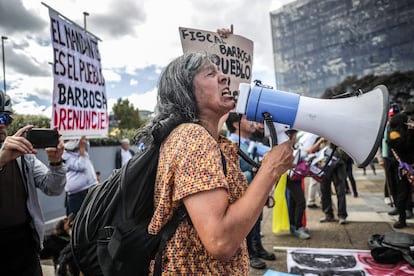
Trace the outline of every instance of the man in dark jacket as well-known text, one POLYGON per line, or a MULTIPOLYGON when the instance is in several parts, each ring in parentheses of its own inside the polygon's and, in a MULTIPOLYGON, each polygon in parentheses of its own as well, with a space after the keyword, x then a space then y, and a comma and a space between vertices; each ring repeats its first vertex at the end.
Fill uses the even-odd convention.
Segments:
POLYGON ((134 151, 130 149, 130 143, 129 139, 125 138, 126 139, 121 140, 121 148, 118 149, 116 153, 115 162, 115 168, 118 169, 128 162, 128 161, 135 153, 134 151))
POLYGON ((406 173, 405 172, 409 170, 413 171, 414 157, 414 129, 409 127, 408 118, 407 114, 403 113, 399 113, 390 118, 390 132, 388 136, 388 143, 392 151, 392 153, 398 163, 398 167, 397 171, 398 177, 398 184, 396 187, 397 192, 396 205, 399 217, 397 222, 392 225, 396 228, 402 228, 407 226, 406 222, 407 214, 412 212, 411 188, 412 188, 406 173))
POLYGON ((62 162, 63 146, 63 141, 59 141, 57 148, 45 148, 49 163, 49 167, 45 165, 34 155, 38 152, 24 136, 25 132, 34 126, 29 125, 20 129, 12 136, 8 136, 9 127, 12 121, 11 98, 0 91, 0 214, 0 246, 5 254, 0 259, 0 275, 28 275, 41 276, 42 272, 39 257, 39 253, 42 247, 44 235, 44 221, 37 194, 37 188, 48 195, 59 195, 63 192, 66 181, 66 170, 62 162))

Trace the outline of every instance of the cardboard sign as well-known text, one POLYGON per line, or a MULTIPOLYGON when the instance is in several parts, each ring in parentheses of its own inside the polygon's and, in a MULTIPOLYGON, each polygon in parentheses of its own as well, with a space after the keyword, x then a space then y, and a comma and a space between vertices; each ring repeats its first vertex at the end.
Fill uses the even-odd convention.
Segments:
POLYGON ((53 70, 54 78, 53 101, 53 112, 51 125, 56 127, 61 131, 63 139, 78 138, 84 134, 87 138, 106 137, 108 132, 108 126, 107 99, 105 88, 105 81, 102 74, 101 61, 97 39, 78 26, 60 16, 56 11, 49 9, 49 13, 51 22, 51 39, 53 47, 54 59, 53 70))
POLYGON ((250 83, 252 75, 253 55, 253 41, 238 35, 231 34, 226 38, 222 38, 216 33, 202 30, 179 27, 179 32, 184 53, 193 52, 207 52, 218 55, 220 58, 220 63, 221 71, 230 77, 230 90, 233 92, 239 90, 239 83, 250 83))

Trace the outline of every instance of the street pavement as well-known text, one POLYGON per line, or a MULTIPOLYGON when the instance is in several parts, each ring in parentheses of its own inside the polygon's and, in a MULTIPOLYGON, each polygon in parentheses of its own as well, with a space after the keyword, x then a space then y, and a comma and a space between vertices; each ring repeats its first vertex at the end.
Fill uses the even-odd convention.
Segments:
MULTIPOLYGON (((354 176, 356 180, 359 196, 355 199, 351 193, 346 196, 348 217, 347 224, 340 226, 338 222, 322 223, 318 222, 323 215, 321 208, 315 209, 306 208, 307 227, 310 231, 311 238, 307 240, 301 240, 288 232, 276 234, 272 233, 272 210, 265 207, 262 225, 262 230, 263 236, 262 240, 263 244, 266 249, 275 253, 276 257, 276 261, 266 261, 267 268, 263 270, 251 269, 251 276, 261 276, 269 269, 281 272, 287 272, 287 259, 286 248, 323 248, 346 249, 369 250, 367 240, 373 234, 383 234, 387 232, 394 231, 404 232, 414 234, 414 219, 407 220, 408 227, 401 229, 395 229, 391 226, 399 217, 386 214, 393 209, 388 205, 384 203, 384 182, 385 184, 384 171, 378 168, 376 176, 368 166, 366 169, 366 175, 363 175, 363 169, 354 167, 354 176)), ((336 216, 336 195, 332 195, 334 210, 336 216)))
MULTIPOLYGON (((262 242, 266 249, 275 253, 276 257, 276 261, 266 261, 267 268, 263 270, 251 269, 250 276, 261 276, 269 269, 281 272, 287 272, 287 259, 286 248, 324 248, 368 250, 368 238, 373 234, 382 234, 391 231, 399 231, 414 234, 414 219, 407 220, 408 227, 401 229, 393 229, 392 225, 397 220, 398 216, 391 216, 387 214, 392 208, 384 203, 384 173, 382 169, 377 168, 375 176, 368 166, 366 170, 366 175, 363 175, 363 170, 358 168, 354 168, 354 175, 356 180, 359 196, 355 199, 352 194, 347 195, 347 209, 348 213, 347 224, 339 226, 338 222, 320 223, 319 220, 323 215, 321 209, 306 209, 307 227, 310 231, 311 238, 307 240, 301 240, 288 232, 276 234, 272 233, 272 226, 273 210, 265 207, 263 213, 262 231, 263 235, 262 242)), ((42 265, 44 276, 55 276, 53 267, 50 261, 42 261, 42 265)), ((336 196, 332 195, 333 205, 336 212, 336 196)))

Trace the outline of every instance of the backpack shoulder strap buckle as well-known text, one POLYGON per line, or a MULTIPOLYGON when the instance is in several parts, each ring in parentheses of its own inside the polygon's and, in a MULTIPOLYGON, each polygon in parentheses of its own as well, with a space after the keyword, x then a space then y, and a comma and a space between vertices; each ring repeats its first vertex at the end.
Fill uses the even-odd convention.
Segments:
POLYGON ((115 230, 115 227, 111 226, 105 226, 103 229, 102 234, 104 239, 110 239, 113 234, 115 230))

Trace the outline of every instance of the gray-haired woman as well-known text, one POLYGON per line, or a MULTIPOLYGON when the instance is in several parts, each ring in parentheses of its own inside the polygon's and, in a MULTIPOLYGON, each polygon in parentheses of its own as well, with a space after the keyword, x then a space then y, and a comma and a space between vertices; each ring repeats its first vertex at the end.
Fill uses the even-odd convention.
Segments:
POLYGON ((249 260, 245 239, 261 212, 270 191, 281 175, 293 166, 292 142, 287 142, 274 148, 264 157, 261 167, 252 183, 248 186, 243 174, 240 170, 237 152, 237 146, 219 134, 219 120, 236 106, 229 89, 228 78, 219 69, 219 60, 217 56, 201 53, 190 53, 176 58, 164 70, 160 78, 158 89, 158 100, 154 118, 151 123, 137 132, 135 141, 147 141, 160 138, 151 136, 151 131, 157 124, 171 131, 161 146, 154 194, 155 212, 148 229, 150 233, 156 234, 171 217, 175 209, 184 204, 190 219, 181 223, 163 251, 162 272, 169 275, 249 275, 249 260), (223 169, 223 155, 226 169, 223 169))

